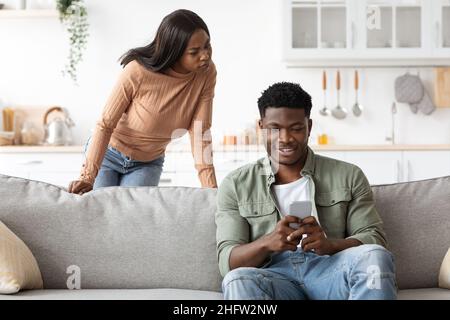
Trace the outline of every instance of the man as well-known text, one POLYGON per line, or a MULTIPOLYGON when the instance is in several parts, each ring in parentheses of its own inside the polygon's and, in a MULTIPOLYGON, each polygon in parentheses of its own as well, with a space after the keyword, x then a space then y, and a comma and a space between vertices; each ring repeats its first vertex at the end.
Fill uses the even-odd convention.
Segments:
POLYGON ((313 122, 310 118, 311 97, 297 84, 283 82, 274 84, 264 91, 258 101, 260 116, 259 126, 267 135, 266 141, 267 157, 233 171, 225 178, 218 191, 218 210, 216 215, 217 235, 217 249, 220 271, 224 278, 222 285, 225 299, 396 299, 397 293, 393 257, 385 248, 387 244, 381 220, 375 208, 371 188, 363 172, 357 166, 317 155, 307 146, 313 122), (303 220, 289 214, 289 203, 309 199, 312 203, 312 214, 303 220), (299 229, 292 228, 291 223, 299 223, 299 229))

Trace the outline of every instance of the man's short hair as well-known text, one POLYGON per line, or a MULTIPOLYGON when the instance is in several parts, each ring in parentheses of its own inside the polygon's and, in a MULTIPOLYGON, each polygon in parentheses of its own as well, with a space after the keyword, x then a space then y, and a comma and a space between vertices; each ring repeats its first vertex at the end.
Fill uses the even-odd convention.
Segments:
POLYGON ((309 119, 312 106, 311 97, 308 93, 303 90, 299 84, 287 82, 280 82, 274 84, 270 86, 264 91, 263 91, 261 96, 258 100, 258 106, 261 118, 265 117, 265 110, 268 108, 277 108, 284 107, 296 109, 305 109, 305 114, 309 119))

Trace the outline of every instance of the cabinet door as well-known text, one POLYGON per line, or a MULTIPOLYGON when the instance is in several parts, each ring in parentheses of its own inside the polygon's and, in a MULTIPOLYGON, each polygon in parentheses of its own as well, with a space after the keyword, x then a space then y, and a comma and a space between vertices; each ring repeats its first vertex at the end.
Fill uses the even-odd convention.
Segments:
POLYGON ((331 151, 318 151, 314 150, 314 153, 318 155, 321 155, 326 157, 344 161, 347 161, 346 153, 345 152, 331 151))
POLYGON ((40 181, 44 182, 65 188, 67 188, 70 182, 78 178, 79 171, 53 172, 55 171, 30 171, 28 178, 32 180, 40 181))
POLYGON ((285 4, 284 7, 285 25, 284 30, 285 42, 284 47, 286 60, 313 60, 332 58, 334 59, 348 57, 352 51, 354 42, 352 31, 354 28, 353 20, 354 14, 349 4, 354 2, 351 0, 318 0, 314 1, 306 0, 284 0, 285 4))
POLYGON ((365 51, 365 57, 372 58, 401 59, 410 58, 427 58, 432 56, 432 50, 429 41, 429 32, 431 27, 429 6, 431 1, 417 0, 366 0, 361 2, 364 6, 362 14, 366 15, 365 27, 361 30, 366 30, 361 34, 361 39, 364 43, 365 51))
POLYGON ((450 175, 450 151, 405 151, 403 155, 404 163, 404 173, 405 181, 414 181, 450 175))
POLYGON ((41 181, 61 186, 67 187, 70 181, 75 180, 79 175, 84 157, 83 153, 9 153, 0 155, 0 173, 41 181))
POLYGON ((351 151, 346 153, 346 161, 356 165, 362 169, 368 179, 370 184, 384 184, 400 182, 402 181, 402 153, 399 151, 351 151))
POLYGON ((433 3, 431 10, 432 10, 433 18, 430 23, 433 23, 433 28, 431 34, 432 45, 434 49, 434 56, 438 58, 444 58, 448 59, 450 55, 450 0, 438 0, 434 1, 429 1, 433 3))

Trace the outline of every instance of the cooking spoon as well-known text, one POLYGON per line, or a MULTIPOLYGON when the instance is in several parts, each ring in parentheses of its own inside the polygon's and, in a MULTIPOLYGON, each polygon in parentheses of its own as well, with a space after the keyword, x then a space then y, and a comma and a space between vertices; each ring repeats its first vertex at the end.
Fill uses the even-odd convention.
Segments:
POLYGON ((354 81, 355 91, 355 104, 354 104, 352 109, 355 116, 358 117, 362 114, 363 106, 358 103, 358 98, 359 80, 358 72, 359 71, 355 70, 355 77, 354 81))
POLYGON ((332 114, 335 118, 339 119, 343 119, 346 118, 348 112, 345 108, 340 106, 340 89, 341 85, 340 76, 340 71, 337 71, 337 79, 336 83, 337 87, 337 106, 332 110, 332 114))
POLYGON ((323 71, 322 84, 323 91, 323 95, 324 103, 323 108, 319 109, 321 110, 319 111, 322 116, 327 116, 330 114, 330 110, 326 107, 326 94, 327 84, 326 73, 327 72, 323 71))

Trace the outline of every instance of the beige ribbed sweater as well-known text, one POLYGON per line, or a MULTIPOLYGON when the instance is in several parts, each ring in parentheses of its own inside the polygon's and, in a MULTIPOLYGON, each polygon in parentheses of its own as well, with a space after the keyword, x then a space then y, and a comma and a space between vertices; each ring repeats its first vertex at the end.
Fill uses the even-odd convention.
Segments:
MULTIPOLYGON (((150 161, 162 156, 176 129, 189 130, 191 141, 192 152, 199 178, 203 187, 217 187, 212 157, 210 128, 212 119, 212 105, 216 80, 216 72, 215 65, 211 62, 208 68, 186 74, 181 74, 169 69, 163 73, 150 71, 134 60, 125 66, 105 106, 101 117, 97 124, 87 151, 86 159, 79 179, 93 184, 103 160, 108 144, 133 160, 142 161, 150 161), (194 124, 202 129, 195 131, 198 137, 194 139, 194 124)), ((180 137, 180 130, 175 136, 180 137)))

